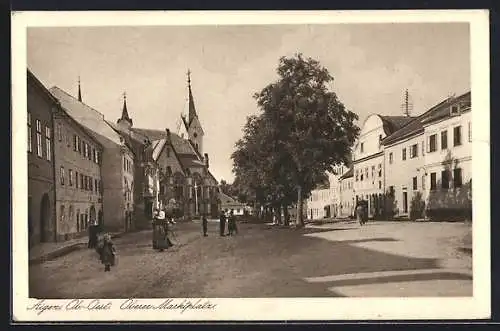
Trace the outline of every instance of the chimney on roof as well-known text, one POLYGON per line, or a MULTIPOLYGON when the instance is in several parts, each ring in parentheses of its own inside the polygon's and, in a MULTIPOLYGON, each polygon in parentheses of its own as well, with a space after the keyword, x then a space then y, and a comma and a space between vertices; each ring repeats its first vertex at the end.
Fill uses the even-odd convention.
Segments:
POLYGON ((78 101, 81 102, 82 102, 81 86, 80 81, 80 76, 78 76, 78 101))
POLYGON ((208 170, 209 166, 209 160, 208 153, 204 153, 204 158, 205 166, 208 170))

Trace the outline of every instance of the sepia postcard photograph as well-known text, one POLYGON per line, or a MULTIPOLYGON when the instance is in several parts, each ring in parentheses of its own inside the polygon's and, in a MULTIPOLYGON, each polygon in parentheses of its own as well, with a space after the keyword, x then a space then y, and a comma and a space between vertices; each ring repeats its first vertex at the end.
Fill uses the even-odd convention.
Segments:
POLYGON ((12 120, 13 214, 12 225, 12 319, 16 321, 232 321, 480 319, 490 317, 490 239, 489 32, 488 11, 476 10, 406 11, 234 12, 12 12, 12 120))

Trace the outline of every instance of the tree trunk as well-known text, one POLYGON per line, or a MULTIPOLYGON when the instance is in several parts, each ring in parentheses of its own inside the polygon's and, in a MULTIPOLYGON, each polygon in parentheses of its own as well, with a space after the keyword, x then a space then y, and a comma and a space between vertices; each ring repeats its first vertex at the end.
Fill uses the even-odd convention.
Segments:
POLYGON ((303 206, 302 187, 299 185, 297 188, 298 197, 297 202, 297 218, 296 225, 299 227, 304 227, 303 210, 303 206))

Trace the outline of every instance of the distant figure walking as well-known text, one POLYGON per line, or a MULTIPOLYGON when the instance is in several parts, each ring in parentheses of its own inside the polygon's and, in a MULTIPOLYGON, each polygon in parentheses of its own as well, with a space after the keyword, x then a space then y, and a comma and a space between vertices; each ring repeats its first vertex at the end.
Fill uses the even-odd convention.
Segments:
POLYGON ((110 271, 110 267, 115 265, 116 255, 116 250, 109 234, 104 234, 103 239, 102 247, 99 248, 100 258, 102 263, 103 263, 105 267, 104 272, 110 271))
POLYGON ((226 215, 224 211, 221 211, 220 218, 220 236, 224 236, 226 219, 226 215))
POLYGON ((207 219, 206 214, 203 214, 202 218, 202 222, 203 234, 206 238, 207 235, 208 227, 208 223, 207 219))
POLYGON ((364 202, 362 201, 361 200, 358 204, 358 205, 356 208, 356 216, 358 221, 361 226, 365 224, 367 221, 367 209, 364 202))
POLYGON ((229 215, 228 226, 228 231, 230 236, 234 235, 233 234, 237 233, 236 224, 236 220, 234 214, 234 212, 235 211, 231 210, 229 215))

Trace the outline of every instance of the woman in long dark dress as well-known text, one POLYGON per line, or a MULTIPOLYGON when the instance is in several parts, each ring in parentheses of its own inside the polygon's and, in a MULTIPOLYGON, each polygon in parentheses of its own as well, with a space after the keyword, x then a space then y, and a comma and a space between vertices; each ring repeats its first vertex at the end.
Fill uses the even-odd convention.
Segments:
POLYGON ((115 265, 116 255, 116 250, 109 234, 105 234, 103 240, 102 246, 100 249, 100 255, 101 261, 105 266, 104 272, 110 271, 110 267, 115 265))

